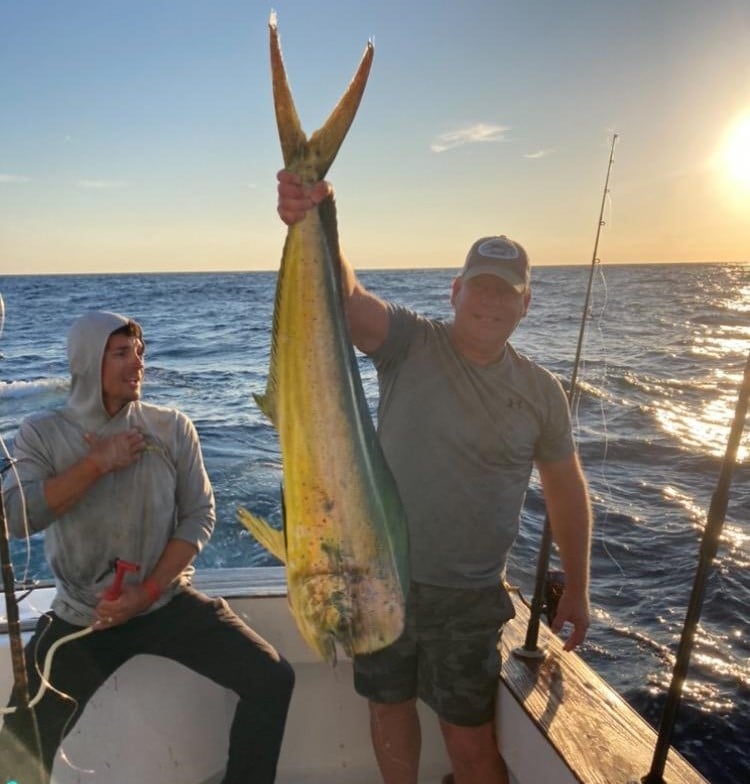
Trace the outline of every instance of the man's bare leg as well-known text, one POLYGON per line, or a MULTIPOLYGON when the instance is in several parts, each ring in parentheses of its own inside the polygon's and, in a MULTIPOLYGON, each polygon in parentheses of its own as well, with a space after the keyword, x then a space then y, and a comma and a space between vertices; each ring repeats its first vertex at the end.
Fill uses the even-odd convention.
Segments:
POLYGON ((489 723, 473 727, 467 727, 451 724, 441 719, 440 725, 452 765, 455 784, 509 784, 508 772, 504 761, 499 753, 493 723, 489 723))
POLYGON ((370 702, 370 722, 372 742, 379 768, 385 784, 417 784, 420 752, 421 748, 421 732, 415 699, 403 702, 388 704, 370 702))

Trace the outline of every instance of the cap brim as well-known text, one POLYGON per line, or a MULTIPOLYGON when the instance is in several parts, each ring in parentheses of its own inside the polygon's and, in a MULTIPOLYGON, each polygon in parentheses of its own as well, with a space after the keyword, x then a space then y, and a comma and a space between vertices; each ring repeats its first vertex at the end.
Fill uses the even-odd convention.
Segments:
POLYGON ((513 287, 519 293, 524 293, 527 288, 527 282, 525 278, 518 275, 512 270, 499 268, 496 261, 490 264, 474 264, 467 270, 462 273, 462 279, 468 280, 483 274, 493 275, 503 280, 513 287))

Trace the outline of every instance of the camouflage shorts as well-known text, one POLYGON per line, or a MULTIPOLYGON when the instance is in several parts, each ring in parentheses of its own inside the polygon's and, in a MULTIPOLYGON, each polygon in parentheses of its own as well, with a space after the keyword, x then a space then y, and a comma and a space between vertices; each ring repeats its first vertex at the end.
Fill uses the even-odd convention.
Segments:
POLYGON ((355 657, 354 682, 357 692, 374 702, 393 703, 419 697, 448 722, 463 726, 477 726, 493 719, 501 660, 498 645, 503 624, 515 615, 510 597, 501 585, 478 589, 455 589, 412 583, 407 603, 405 632, 395 643, 382 651, 355 657))

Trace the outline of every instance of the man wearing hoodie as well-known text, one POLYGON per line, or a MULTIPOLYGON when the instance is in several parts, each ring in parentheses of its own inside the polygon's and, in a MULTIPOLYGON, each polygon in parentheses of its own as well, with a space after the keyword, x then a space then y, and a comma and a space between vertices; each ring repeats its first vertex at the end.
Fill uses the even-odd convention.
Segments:
POLYGON ((3 493, 11 535, 21 538, 45 530, 45 552, 55 578, 57 592, 50 611, 42 616, 25 651, 30 695, 37 692, 46 654, 55 641, 90 627, 93 631, 63 644, 53 655, 49 688, 34 709, 41 743, 37 743, 20 713, 7 714, 0 738, 1 781, 6 775, 23 782, 23 771, 41 762, 48 779, 60 741, 71 730, 92 694, 120 666, 138 653, 167 657, 237 693, 239 700, 231 729, 224 784, 273 783, 294 677, 291 667, 268 643, 242 622, 222 599, 212 600, 190 587, 193 560, 210 537, 215 523, 214 499, 194 424, 180 411, 141 402, 145 347, 140 325, 116 313, 94 311, 74 321, 67 342, 72 386, 66 407, 31 416, 22 423, 15 440, 16 473, 9 476, 3 493), (137 566, 137 571, 126 571, 119 595, 113 595, 112 563, 137 566))

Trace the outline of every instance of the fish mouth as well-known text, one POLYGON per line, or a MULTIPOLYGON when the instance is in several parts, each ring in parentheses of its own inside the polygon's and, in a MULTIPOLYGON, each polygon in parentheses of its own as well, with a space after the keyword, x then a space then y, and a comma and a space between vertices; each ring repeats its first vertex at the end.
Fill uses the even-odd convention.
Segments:
POLYGON ((354 610, 350 576, 340 572, 321 572, 308 575, 301 580, 300 603, 303 616, 312 620, 315 627, 327 634, 344 643, 351 637, 354 627, 354 610))
POLYGON ((314 619, 314 625, 336 639, 350 652, 350 648, 362 653, 361 647, 370 647, 375 639, 387 639, 375 631, 384 617, 388 620, 387 626, 400 627, 403 622, 403 597, 400 585, 389 580, 380 578, 359 567, 355 567, 341 571, 320 572, 307 575, 300 580, 300 608, 306 618, 314 619), (378 619, 369 616, 372 607, 376 607, 378 619))

